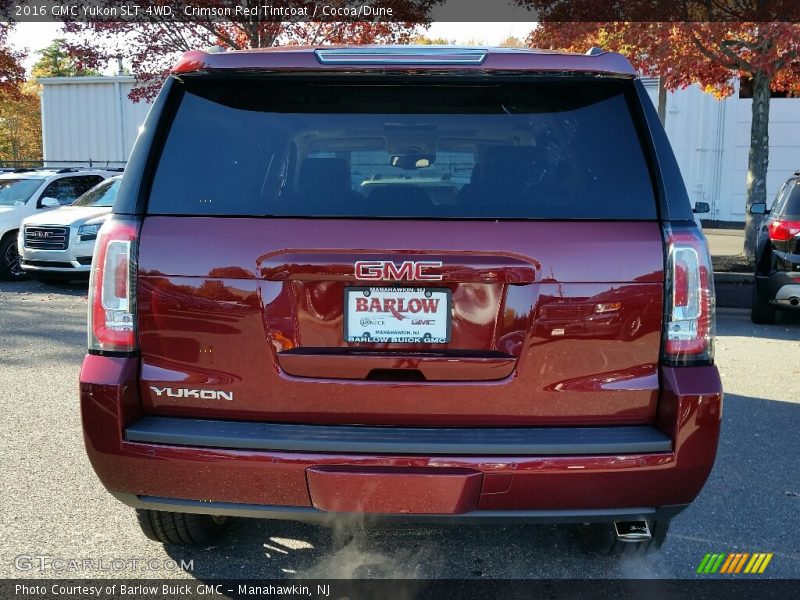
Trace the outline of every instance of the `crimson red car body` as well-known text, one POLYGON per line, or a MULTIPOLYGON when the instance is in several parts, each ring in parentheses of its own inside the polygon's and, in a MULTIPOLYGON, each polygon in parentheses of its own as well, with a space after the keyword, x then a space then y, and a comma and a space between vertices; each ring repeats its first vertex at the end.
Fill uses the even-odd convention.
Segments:
POLYGON ((473 72, 477 69, 487 72, 582 73, 592 73, 633 77, 638 75, 627 59, 618 54, 605 52, 589 55, 581 55, 556 51, 496 48, 490 49, 463 49, 371 46, 349 47, 345 46, 313 47, 290 46, 235 52, 210 53, 199 50, 186 52, 173 67, 172 73, 178 75, 219 70, 238 71, 253 71, 328 72, 388 71, 393 69, 423 73, 441 71, 449 73, 465 71, 473 72), (408 60, 411 52, 415 55, 412 61, 408 60), (327 52, 328 59, 323 58, 327 52))
MULTIPOLYGON (((224 513, 239 504, 237 513, 256 517, 260 510, 274 517, 326 520, 327 515, 315 513, 307 482, 309 468, 346 466, 391 478, 415 470, 432 474, 456 469, 482 476, 473 500, 440 512, 444 514, 470 513, 477 519, 482 511, 519 511, 532 520, 537 516, 554 520, 586 519, 592 510, 596 517, 619 514, 651 515, 653 507, 683 507, 696 497, 710 472, 715 454, 721 414, 720 382, 715 368, 662 369, 660 375, 665 383, 655 421, 674 441, 674 451, 620 456, 411 456, 250 451, 219 448, 196 448, 125 441, 125 427, 141 418, 142 409, 138 396, 138 363, 137 359, 88 356, 81 372, 82 409, 87 449, 96 472, 109 490, 122 496, 138 496, 143 504, 158 497, 161 506, 180 507, 179 499, 196 499, 218 504, 209 510, 224 513), (309 512, 281 511, 281 507, 304 508, 309 512)), ((379 512, 398 513, 406 499, 403 495, 387 494, 379 512)), ((503 515, 487 513, 493 520, 503 515)), ((508 519, 521 516, 511 512, 508 519)), ((358 502, 357 493, 350 500, 358 502)))
MULTIPOLYGON (((98 476, 113 494, 141 509, 328 521, 356 513, 421 518, 516 519, 563 521, 669 518, 697 496, 713 465, 722 413, 722 389, 713 360, 713 295, 705 253, 672 154, 628 62, 616 55, 587 56, 519 51, 483 52, 373 49, 321 53, 312 49, 212 54, 186 53, 159 99, 128 166, 113 219, 98 245, 102 259, 94 267, 93 333, 81 374, 81 404, 87 451, 98 476), (595 202, 612 204, 626 190, 605 189, 600 166, 569 175, 571 161, 552 163, 564 140, 553 136, 564 117, 543 105, 520 109, 528 93, 511 80, 547 85, 586 85, 585 97, 572 110, 615 104, 636 123, 630 134, 644 178, 643 208, 631 199, 629 214, 603 213, 604 205, 567 217, 557 203, 550 218, 517 214, 523 204, 501 205, 519 187, 562 190, 565 205, 583 193, 582 177, 595 182, 595 202), (307 74, 335 77, 308 84, 334 103, 353 85, 385 104, 399 76, 426 107, 429 79, 479 87, 464 102, 485 93, 491 108, 495 79, 509 90, 498 121, 478 116, 467 129, 440 108, 375 118, 366 107, 361 138, 350 131, 346 108, 331 109, 329 117, 342 123, 321 134, 327 118, 317 107, 295 123, 292 108, 257 109, 225 96, 227 86, 259 85, 260 78, 294 76, 279 85, 296 86, 307 74), (178 191, 172 178, 204 155, 183 140, 187 156, 176 156, 177 138, 193 135, 185 111, 207 109, 210 103, 245 119, 289 111, 272 128, 271 162, 283 161, 274 181, 269 168, 253 192, 283 208, 235 207, 243 195, 230 192, 250 157, 218 156, 227 177, 214 180, 215 162, 199 167, 212 185, 200 192, 178 191), (448 337, 346 341, 347 294, 360 289, 353 314, 423 327, 446 318, 448 337), (108 266, 104 248, 119 234, 126 256, 108 266), (544 165, 535 184, 516 179, 522 165, 544 165), (406 164, 404 177, 382 175, 384 146, 393 165, 406 164), (388 197, 406 199, 410 208, 395 219, 390 213, 388 197), (440 297, 424 301, 401 296, 411 286, 440 297), (398 292, 398 300, 368 299, 380 286, 398 292), (518 111, 545 119, 543 126, 513 120, 518 111), (118 329, 136 334, 131 346, 118 345, 118 329), (415 169, 442 168, 441 177, 418 177, 415 169), (103 346, 103 327, 112 331, 110 346, 103 346), (536 153, 549 142, 551 159, 536 153), (486 218, 496 204, 502 216, 486 218), (283 127, 296 127, 285 141, 283 127)), ((564 131, 590 127, 575 118, 564 131)), ((468 107, 466 119, 485 110, 468 107)))

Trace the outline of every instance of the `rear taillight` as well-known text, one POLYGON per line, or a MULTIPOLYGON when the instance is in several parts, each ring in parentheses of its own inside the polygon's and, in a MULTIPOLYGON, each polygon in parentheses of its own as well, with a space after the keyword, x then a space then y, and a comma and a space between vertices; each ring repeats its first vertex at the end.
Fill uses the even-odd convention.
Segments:
POLYGON ((769 222, 767 226, 769 238, 774 241, 789 241, 796 237, 800 236, 800 221, 778 220, 774 220, 769 222))
POLYGON ((679 365, 713 364, 714 348, 713 349, 715 301, 712 266, 706 240, 694 224, 666 224, 664 230, 667 254, 666 265, 665 324, 662 351, 662 360, 666 365, 679 365))
POLYGON ((93 258, 90 278, 88 324, 88 344, 90 353, 131 353, 137 350, 135 290, 136 286, 136 262, 139 225, 138 221, 123 219, 108 219, 99 231, 93 258))

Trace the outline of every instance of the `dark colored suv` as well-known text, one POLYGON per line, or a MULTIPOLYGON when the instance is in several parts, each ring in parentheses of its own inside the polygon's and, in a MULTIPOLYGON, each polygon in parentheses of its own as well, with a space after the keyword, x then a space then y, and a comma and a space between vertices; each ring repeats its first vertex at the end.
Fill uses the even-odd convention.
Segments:
POLYGON ((755 214, 768 214, 768 218, 763 224, 758 235, 756 255, 756 263, 751 310, 751 318, 754 323, 764 324, 775 323, 777 309, 796 310, 800 309, 800 171, 798 171, 782 186, 776 197, 771 210, 767 211, 765 203, 754 204, 750 211, 755 214))
POLYGON ((396 520, 462 522, 573 522, 589 544, 606 552, 645 552, 663 542, 670 519, 697 496, 713 466, 720 427, 722 388, 713 360, 714 296, 709 257, 667 138, 636 72, 621 55, 446 48, 362 47, 187 54, 178 62, 155 103, 129 161, 113 212, 100 232, 92 269, 88 350, 81 374, 81 404, 87 452, 102 483, 120 500, 136 509, 145 534, 166 543, 205 542, 232 516, 334 523, 396 520))

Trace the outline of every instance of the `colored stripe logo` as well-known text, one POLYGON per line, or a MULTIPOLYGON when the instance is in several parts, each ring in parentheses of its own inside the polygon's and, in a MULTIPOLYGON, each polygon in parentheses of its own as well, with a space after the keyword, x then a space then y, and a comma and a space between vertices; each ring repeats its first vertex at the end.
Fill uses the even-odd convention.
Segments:
POLYGON ((772 559, 774 553, 731 553, 727 554, 721 553, 707 553, 696 570, 697 574, 762 574, 772 559))

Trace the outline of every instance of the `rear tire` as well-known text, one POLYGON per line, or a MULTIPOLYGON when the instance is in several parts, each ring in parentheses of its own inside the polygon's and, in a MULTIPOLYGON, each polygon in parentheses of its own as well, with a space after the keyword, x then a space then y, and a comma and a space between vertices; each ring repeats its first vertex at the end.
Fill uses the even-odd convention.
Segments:
POLYGON ((669 528, 670 520, 648 520, 648 525, 652 536, 650 540, 633 542, 622 541, 617 538, 613 522, 605 523, 591 523, 578 525, 578 536, 582 547, 589 553, 610 556, 640 556, 657 552, 661 547, 666 537, 669 528))
POLYGON ((751 321, 756 324, 774 324, 776 319, 776 308, 768 302, 763 299, 758 292, 757 278, 754 278, 751 305, 751 321))
POLYGON ((12 232, 6 235, 0 242, 0 280, 19 281, 26 278, 26 274, 22 268, 19 255, 17 249, 17 234, 12 232))
POLYGON ((228 521, 228 517, 222 517, 199 514, 159 511, 144 509, 136 509, 137 518, 142 531, 149 539, 167 544, 192 546, 206 544, 218 538, 223 532, 228 521))
POLYGON ((638 310, 635 313, 627 317, 620 327, 618 337, 620 340, 627 341, 631 341, 642 334, 643 322, 643 315, 638 310))

